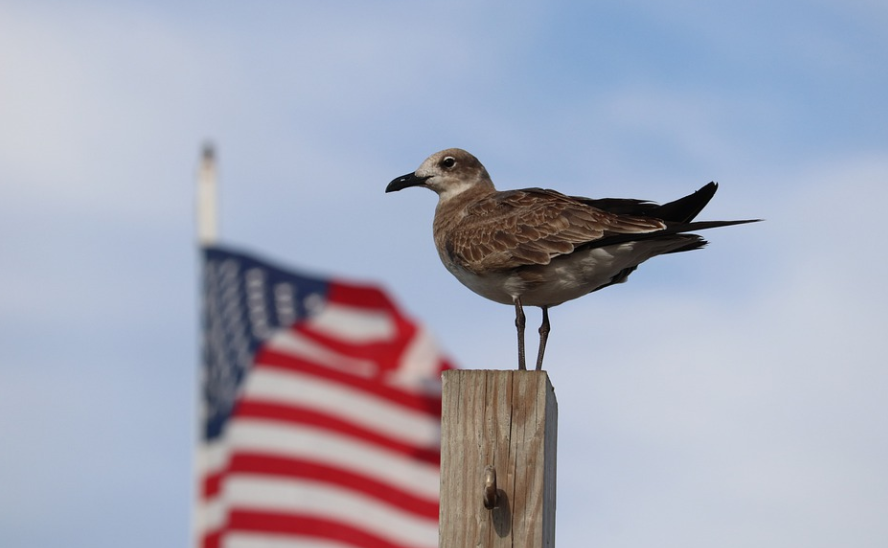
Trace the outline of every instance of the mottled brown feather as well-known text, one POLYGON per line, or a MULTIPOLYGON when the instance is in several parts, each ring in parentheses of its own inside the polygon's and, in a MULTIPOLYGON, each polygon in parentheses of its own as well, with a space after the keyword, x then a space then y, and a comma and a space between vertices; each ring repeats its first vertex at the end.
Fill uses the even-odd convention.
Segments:
POLYGON ((452 260, 468 270, 476 272, 516 268, 521 266, 549 264, 553 258, 573 252, 577 246, 612 235, 648 233, 664 229, 666 224, 655 218, 612 214, 555 191, 535 188, 491 193, 481 197, 456 197, 450 207, 463 208, 464 215, 440 234, 446 238, 445 244, 452 260))

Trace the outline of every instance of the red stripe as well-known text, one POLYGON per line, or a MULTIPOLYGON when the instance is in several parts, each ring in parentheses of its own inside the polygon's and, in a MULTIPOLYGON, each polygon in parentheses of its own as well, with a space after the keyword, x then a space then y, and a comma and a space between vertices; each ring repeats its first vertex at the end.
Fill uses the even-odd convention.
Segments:
POLYGON ((342 522, 299 514, 287 514, 266 512, 232 511, 230 518, 229 532, 234 530, 289 535, 296 535, 327 539, 336 541, 362 548, 415 548, 406 545, 402 545, 342 522))
POLYGON ((406 512, 431 519, 438 519, 439 503, 437 498, 423 498, 370 477, 309 460, 277 457, 253 453, 239 453, 233 457, 229 469, 232 474, 245 473, 294 479, 301 479, 333 485, 361 493, 379 500, 406 512))
POLYGON ((348 283, 337 281, 332 281, 328 284, 327 301, 354 307, 369 309, 380 309, 389 311, 398 316, 399 312, 395 305, 388 295, 379 288, 371 285, 361 285, 348 283))
POLYGON ((262 402, 254 400, 244 399, 237 404, 234 415, 241 418, 257 418, 316 427, 359 439, 403 454, 423 462, 436 465, 440 465, 440 451, 439 446, 425 447, 408 444, 330 415, 307 408, 262 402))
POLYGON ((219 548, 221 543, 221 538, 222 532, 218 530, 203 536, 201 544, 201 548, 219 548))
POLYGON ((224 469, 210 474, 209 474, 203 479, 202 486, 202 495, 204 499, 212 498, 220 492, 221 480, 224 474, 224 469))
POLYGON ((412 410, 424 412, 433 417, 440 418, 441 414, 441 397, 439 393, 427 394, 413 393, 390 385, 384 384, 377 379, 370 379, 358 376, 304 359, 295 355, 278 352, 264 347, 257 353, 254 367, 259 368, 265 367, 288 371, 293 371, 326 379, 384 398, 392 403, 406 407, 412 410))

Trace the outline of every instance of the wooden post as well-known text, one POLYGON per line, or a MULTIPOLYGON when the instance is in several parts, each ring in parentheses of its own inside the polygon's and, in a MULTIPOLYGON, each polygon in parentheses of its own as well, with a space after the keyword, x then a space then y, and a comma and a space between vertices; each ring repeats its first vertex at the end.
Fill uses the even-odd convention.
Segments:
POLYGON ((440 527, 439 548, 492 548, 499 547, 554 548, 555 518, 557 419, 557 403, 552 385, 544 371, 451 370, 443 373, 440 527), (484 506, 485 468, 494 466, 499 505, 491 511, 484 506))

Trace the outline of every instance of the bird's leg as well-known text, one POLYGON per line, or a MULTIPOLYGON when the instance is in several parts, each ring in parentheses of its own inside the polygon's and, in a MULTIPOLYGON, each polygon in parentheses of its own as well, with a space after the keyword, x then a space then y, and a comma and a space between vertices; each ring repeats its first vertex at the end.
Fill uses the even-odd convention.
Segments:
POLYGON ((550 329, 550 325, 548 315, 548 307, 543 306, 541 307, 542 313, 542 322, 539 329, 540 339, 536 368, 537 372, 541 370, 548 336, 550 329))
POLYGON ((515 298, 514 301, 515 305, 516 317, 515 324, 517 329, 518 343, 518 348, 519 370, 526 370, 525 359, 524 331, 525 329, 525 316, 522 305, 519 298, 515 298))

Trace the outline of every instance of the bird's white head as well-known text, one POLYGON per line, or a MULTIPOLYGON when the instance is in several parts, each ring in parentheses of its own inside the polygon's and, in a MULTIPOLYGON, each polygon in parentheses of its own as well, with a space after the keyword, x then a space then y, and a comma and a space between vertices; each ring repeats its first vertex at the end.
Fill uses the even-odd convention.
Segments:
POLYGON ((484 166, 471 154, 464 150, 456 148, 451 148, 436 153, 427 158, 416 171, 397 178, 390 182, 385 191, 390 192, 413 186, 419 186, 429 188, 438 194, 441 201, 448 200, 469 190, 478 189, 491 192, 495 190, 492 182, 484 166))

